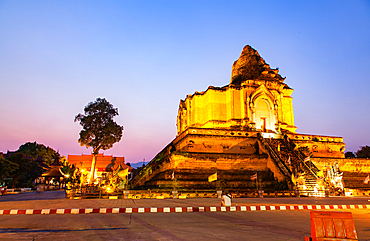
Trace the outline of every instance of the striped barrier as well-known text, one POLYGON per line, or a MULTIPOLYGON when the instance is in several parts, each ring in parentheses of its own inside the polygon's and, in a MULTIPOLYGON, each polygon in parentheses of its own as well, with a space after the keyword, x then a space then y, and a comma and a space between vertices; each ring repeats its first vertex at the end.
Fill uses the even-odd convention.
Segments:
POLYGON ((154 207, 146 208, 142 207, 128 208, 94 208, 72 209, 24 209, 0 210, 0 215, 4 215, 31 214, 70 214, 109 213, 124 213, 128 214, 133 213, 168 213, 173 212, 177 213, 188 212, 213 212, 254 211, 273 211, 304 210, 333 210, 356 209, 370 209, 370 205, 250 205, 246 206, 217 207, 154 207))

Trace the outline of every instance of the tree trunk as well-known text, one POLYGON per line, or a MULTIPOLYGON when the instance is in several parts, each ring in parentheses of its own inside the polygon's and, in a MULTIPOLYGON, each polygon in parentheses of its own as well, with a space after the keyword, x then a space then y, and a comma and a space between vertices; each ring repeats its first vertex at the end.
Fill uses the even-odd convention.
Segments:
POLYGON ((13 190, 16 186, 16 182, 17 183, 19 178, 17 177, 18 178, 14 177, 13 176, 12 185, 13 190))
POLYGON ((95 179, 94 174, 95 174, 96 162, 97 157, 98 153, 93 153, 93 157, 91 166, 91 170, 90 175, 89 184, 93 184, 95 179))

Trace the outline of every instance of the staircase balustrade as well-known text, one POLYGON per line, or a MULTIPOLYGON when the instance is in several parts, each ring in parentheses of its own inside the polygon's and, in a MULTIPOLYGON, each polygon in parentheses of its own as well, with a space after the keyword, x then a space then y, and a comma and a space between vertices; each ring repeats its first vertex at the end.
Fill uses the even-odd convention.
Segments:
POLYGON ((275 151, 273 147, 268 143, 262 135, 258 135, 258 138, 266 149, 268 150, 272 158, 272 159, 277 165, 282 173, 286 176, 288 180, 291 180, 291 172, 284 162, 280 157, 275 151))

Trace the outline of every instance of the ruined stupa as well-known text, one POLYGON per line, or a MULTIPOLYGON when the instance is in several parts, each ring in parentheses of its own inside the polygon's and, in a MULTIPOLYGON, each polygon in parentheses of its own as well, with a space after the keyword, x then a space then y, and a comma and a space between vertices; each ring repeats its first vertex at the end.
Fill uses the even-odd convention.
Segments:
POLYGON ((279 73, 278 69, 271 69, 270 67, 259 54, 256 50, 248 45, 244 47, 244 48, 238 60, 235 61, 232 67, 232 72, 230 84, 239 85, 244 81, 249 80, 253 80, 257 79, 283 82, 286 79, 281 77, 278 73, 279 73))
POLYGON ((223 183, 232 189, 242 189, 255 188, 255 183, 250 177, 257 173, 264 188, 273 188, 276 183, 284 183, 291 188, 297 187, 297 183, 291 178, 301 176, 314 182, 318 179, 322 163, 333 163, 344 158, 344 148, 343 137, 338 137, 302 134, 296 133, 296 127, 294 121, 292 98, 293 89, 286 84, 278 69, 272 69, 263 59, 255 49, 247 45, 232 66, 232 76, 229 84, 222 87, 209 86, 207 90, 188 95, 185 100, 180 100, 177 121, 177 137, 159 153, 141 172, 133 181, 135 187, 156 188, 169 188, 173 180, 173 173, 180 187, 191 189, 205 189, 216 188, 216 184, 207 180, 210 175, 217 173, 218 183, 223 183), (311 159, 306 158, 310 155, 301 151, 300 146, 311 152, 311 159))

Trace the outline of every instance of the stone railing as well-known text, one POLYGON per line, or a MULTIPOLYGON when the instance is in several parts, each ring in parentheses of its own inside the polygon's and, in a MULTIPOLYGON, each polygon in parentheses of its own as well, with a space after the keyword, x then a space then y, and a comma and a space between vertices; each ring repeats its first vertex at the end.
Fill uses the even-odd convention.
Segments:
POLYGON ((258 140, 261 141, 262 145, 268 150, 273 160, 276 164, 280 170, 284 175, 287 179, 287 180, 291 180, 291 172, 287 166, 286 167, 285 163, 276 152, 272 146, 260 135, 258 135, 258 140))
POLYGON ((317 174, 319 170, 312 162, 313 161, 305 161, 306 156, 302 153, 296 150, 295 149, 295 144, 291 141, 287 141, 285 138, 284 140, 284 144, 288 146, 291 150, 291 153, 295 155, 299 160, 301 165, 305 171, 309 171, 315 178, 317 178, 317 174))

